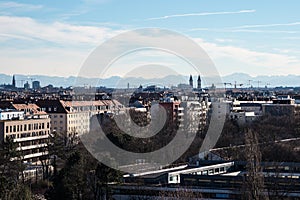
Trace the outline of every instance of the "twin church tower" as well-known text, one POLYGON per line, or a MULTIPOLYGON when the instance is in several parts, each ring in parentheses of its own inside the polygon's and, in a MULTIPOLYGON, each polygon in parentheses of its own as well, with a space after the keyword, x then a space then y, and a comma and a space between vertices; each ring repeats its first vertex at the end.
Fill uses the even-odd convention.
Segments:
MULTIPOLYGON (((201 82, 201 78, 199 74, 197 81, 197 89, 201 89, 202 87, 201 82)), ((192 75, 190 75, 189 84, 193 89, 193 79, 192 75)))

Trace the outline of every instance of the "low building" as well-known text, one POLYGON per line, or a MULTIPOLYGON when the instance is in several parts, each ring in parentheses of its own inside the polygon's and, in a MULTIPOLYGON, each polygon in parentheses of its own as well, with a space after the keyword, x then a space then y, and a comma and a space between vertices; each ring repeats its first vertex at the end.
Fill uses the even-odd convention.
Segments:
MULTIPOLYGON (((185 165, 171 168, 134 174, 128 174, 123 176, 124 180, 124 184, 114 185, 110 186, 112 196, 116 199, 162 199, 169 195, 174 195, 169 198, 176 199, 244 199, 250 199, 246 192, 251 192, 251 188, 248 186, 249 181, 253 180, 253 176, 247 168, 247 162, 243 161, 236 161, 232 162, 224 161, 208 161, 206 162, 201 162, 201 166, 195 167, 185 165)), ((263 183, 260 187, 257 195, 271 199, 280 197, 282 199, 300 199, 300 187, 299 183, 300 173, 300 163, 270 162, 260 162, 261 171, 260 174, 256 174, 254 178, 263 179, 263 183)))
POLYGON ((251 123, 256 119, 257 119, 258 115, 255 115, 255 112, 248 112, 243 111, 239 112, 231 112, 229 116, 230 119, 236 121, 239 125, 243 125, 251 123))
POLYGON ((295 105, 289 104, 265 104, 267 105, 263 105, 263 113, 264 115, 279 116, 289 116, 293 117, 295 113, 295 105))

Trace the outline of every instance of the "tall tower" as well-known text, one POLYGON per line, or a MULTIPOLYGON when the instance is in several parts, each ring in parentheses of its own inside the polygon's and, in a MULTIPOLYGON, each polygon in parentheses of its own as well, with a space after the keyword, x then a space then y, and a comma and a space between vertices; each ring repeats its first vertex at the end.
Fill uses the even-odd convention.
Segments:
POLYGON ((197 82, 197 88, 200 89, 202 88, 201 82, 201 78, 199 74, 197 82))
POLYGON ((16 83, 15 76, 13 74, 12 85, 15 89, 16 86, 16 83))
POLYGON ((189 84, 193 89, 193 80, 192 75, 190 75, 189 84))

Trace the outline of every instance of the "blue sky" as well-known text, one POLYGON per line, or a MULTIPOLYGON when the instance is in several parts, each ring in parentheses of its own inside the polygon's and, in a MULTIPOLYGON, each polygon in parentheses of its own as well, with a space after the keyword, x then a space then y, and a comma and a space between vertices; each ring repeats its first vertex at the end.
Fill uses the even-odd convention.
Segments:
MULTIPOLYGON (((0 21, 1 69, 0 73, 11 74, 39 74, 63 76, 77 75, 86 58, 101 43, 122 32, 139 28, 153 27, 169 29, 188 36, 198 43, 208 54, 214 62, 221 75, 225 75, 237 72, 247 73, 254 76, 259 75, 282 75, 295 74, 300 75, 300 2, 296 0, 266 0, 262 1, 254 0, 249 1, 231 0, 212 0, 208 1, 198 0, 191 1, 163 0, 140 1, 136 0, 83 0, 79 1, 73 0, 26 0, 21 1, 0 1, 0 21)), ((108 75, 122 75, 126 70, 124 65, 124 69, 108 75)))

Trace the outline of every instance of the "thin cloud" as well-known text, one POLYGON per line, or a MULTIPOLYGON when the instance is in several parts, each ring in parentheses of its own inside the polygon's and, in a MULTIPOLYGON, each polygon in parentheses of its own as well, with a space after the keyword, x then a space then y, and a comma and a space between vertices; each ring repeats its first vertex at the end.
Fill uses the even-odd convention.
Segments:
POLYGON ((231 29, 240 29, 255 28, 260 28, 271 27, 286 26, 295 26, 300 25, 300 22, 293 22, 291 23, 283 23, 267 24, 263 24, 247 25, 239 26, 235 27, 231 27, 231 29))
POLYGON ((257 11, 255 10, 241 10, 239 11, 232 11, 216 12, 208 12, 196 13, 192 13, 180 14, 170 15, 159 17, 149 18, 145 19, 146 21, 155 20, 167 19, 172 18, 185 17, 198 16, 202 16, 217 15, 221 15, 236 14, 249 13, 253 13, 257 11))
POLYGON ((5 2, 1 2, 0 5, 0 9, 3 10, 14 10, 19 9, 17 10, 21 9, 24 11, 28 11, 37 10, 43 8, 43 6, 41 5, 26 4, 14 2, 12 1, 9 1, 5 2))
POLYGON ((219 29, 201 28, 193 28, 195 29, 190 29, 186 31, 188 32, 203 31, 220 32, 238 33, 240 32, 243 33, 243 32, 246 33, 280 33, 295 34, 299 34, 299 31, 294 31, 276 30, 268 30, 250 29, 233 29, 227 28, 223 29, 219 29))
POLYGON ((0 33, 0 38, 16 39, 24 40, 33 41, 33 39, 29 37, 26 37, 18 35, 10 34, 6 34, 0 33))
POLYGON ((290 23, 282 23, 266 24, 262 24, 246 25, 231 27, 227 27, 220 29, 202 28, 195 28, 187 30, 187 32, 202 31, 224 32, 242 32, 261 33, 285 33, 294 34, 299 33, 299 31, 281 30, 271 30, 257 29, 258 28, 264 28, 273 27, 286 26, 284 27, 291 26, 296 26, 300 25, 300 22, 294 22, 290 23), (256 29, 252 29, 255 28, 257 28, 256 29))
MULTIPOLYGON (((277 30, 264 30, 250 29, 244 30, 246 29, 234 29, 236 30, 231 30, 232 33, 233 32, 243 32, 258 33, 287 33, 292 34, 299 33, 299 31, 293 31, 277 30)), ((228 30, 229 31, 230 33, 230 30, 228 30)))

